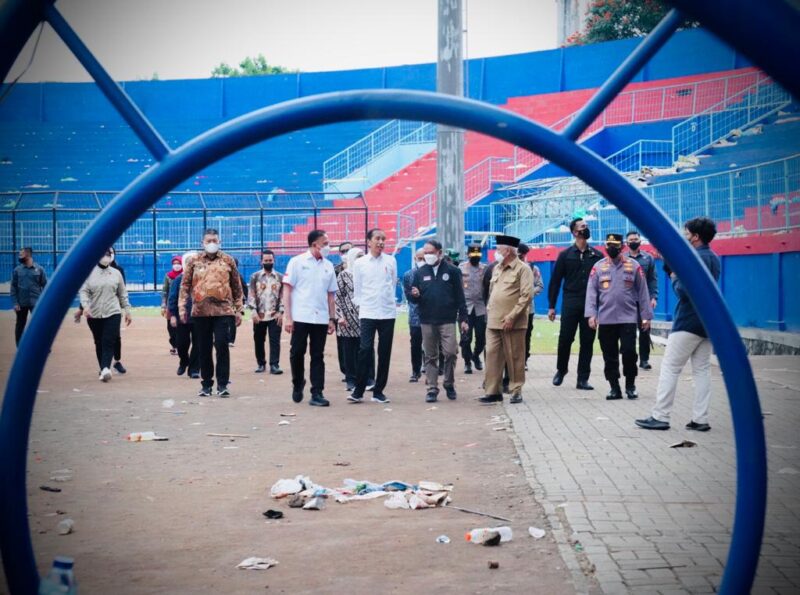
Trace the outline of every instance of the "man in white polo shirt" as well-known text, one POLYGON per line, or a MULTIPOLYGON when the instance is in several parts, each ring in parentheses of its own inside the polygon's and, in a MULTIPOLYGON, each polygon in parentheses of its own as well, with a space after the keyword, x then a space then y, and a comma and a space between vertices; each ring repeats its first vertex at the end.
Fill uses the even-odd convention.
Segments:
POLYGON ((354 303, 359 307, 360 329, 360 341, 356 382, 355 388, 348 397, 349 402, 362 403, 369 368, 374 352, 374 342, 376 331, 378 335, 378 362, 373 392, 372 401, 380 403, 389 403, 384 391, 388 379, 396 313, 395 289, 397 284, 397 265, 394 257, 383 253, 387 234, 383 230, 375 228, 368 231, 367 242, 369 254, 355 261, 353 270, 354 284, 354 303))
POLYGON ((284 330, 292 335, 290 343, 290 359, 293 389, 292 398, 295 403, 302 402, 305 383, 304 370, 304 361, 307 345, 310 350, 311 405, 325 407, 331 403, 324 398, 324 350, 327 336, 335 332, 335 314, 334 295, 337 290, 337 283, 333 265, 326 257, 330 250, 328 235, 323 230, 312 230, 308 235, 309 251, 292 258, 289 262, 284 279, 284 330))

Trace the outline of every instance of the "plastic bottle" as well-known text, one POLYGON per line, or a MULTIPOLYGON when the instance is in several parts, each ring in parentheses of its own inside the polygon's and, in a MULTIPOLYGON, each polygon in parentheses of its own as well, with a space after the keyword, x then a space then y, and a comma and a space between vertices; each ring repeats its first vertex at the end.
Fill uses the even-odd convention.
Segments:
POLYGON ((71 557, 55 557, 52 567, 47 576, 40 580, 38 595, 77 595, 77 583, 74 576, 73 569, 74 561, 71 557))
POLYGON ((499 533, 501 543, 502 542, 512 541, 512 531, 510 527, 506 526, 500 527, 478 528, 472 530, 465 535, 466 541, 477 544, 483 544, 490 540, 499 533))

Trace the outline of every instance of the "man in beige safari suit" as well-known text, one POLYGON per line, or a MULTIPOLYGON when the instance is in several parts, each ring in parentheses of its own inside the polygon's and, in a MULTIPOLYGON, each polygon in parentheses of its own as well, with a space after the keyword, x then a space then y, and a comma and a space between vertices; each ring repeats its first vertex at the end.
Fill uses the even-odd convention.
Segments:
POLYGON ((510 403, 518 403, 522 401, 521 389, 525 381, 525 337, 527 329, 533 289, 533 273, 529 266, 518 258, 517 251, 520 239, 509 236, 497 236, 495 256, 497 263, 493 270, 487 307, 487 322, 485 387, 486 395, 478 399, 483 404, 490 404, 502 402, 502 380, 504 367, 508 367, 510 403))

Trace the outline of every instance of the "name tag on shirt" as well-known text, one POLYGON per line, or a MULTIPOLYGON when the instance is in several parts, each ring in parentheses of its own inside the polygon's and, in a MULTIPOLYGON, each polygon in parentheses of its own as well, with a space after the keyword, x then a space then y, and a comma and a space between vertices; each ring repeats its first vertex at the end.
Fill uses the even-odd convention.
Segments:
POLYGON ((429 281, 431 280, 431 276, 424 276, 423 279, 423 281, 429 281))

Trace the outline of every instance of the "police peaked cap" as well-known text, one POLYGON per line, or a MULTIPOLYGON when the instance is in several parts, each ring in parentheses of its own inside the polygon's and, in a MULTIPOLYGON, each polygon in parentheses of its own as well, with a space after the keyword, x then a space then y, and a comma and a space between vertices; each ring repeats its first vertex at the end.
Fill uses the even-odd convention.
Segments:
POLYGON ((623 238, 622 234, 613 233, 609 233, 606 237, 606 243, 617 244, 622 244, 623 238))

